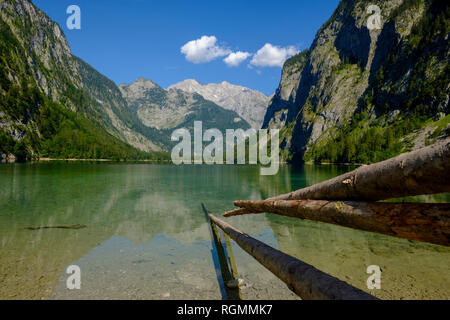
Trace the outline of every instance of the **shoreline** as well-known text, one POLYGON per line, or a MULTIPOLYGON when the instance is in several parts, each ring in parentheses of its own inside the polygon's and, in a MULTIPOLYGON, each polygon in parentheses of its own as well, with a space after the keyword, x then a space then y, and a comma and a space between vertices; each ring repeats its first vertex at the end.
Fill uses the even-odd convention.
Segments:
POLYGON ((71 158, 67 159, 49 158, 40 158, 37 160, 33 160, 29 162, 47 162, 56 161, 77 162, 172 162, 169 160, 123 160, 103 159, 77 159, 71 158))
POLYGON ((311 161, 307 161, 309 162, 303 162, 306 164, 323 165, 336 165, 353 166, 366 166, 371 164, 359 163, 340 163, 324 162, 318 163, 311 161))
MULTIPOLYGON (((70 158, 66 159, 50 158, 40 158, 34 161, 38 162, 43 161, 43 162, 56 161, 65 161, 74 162, 78 161, 85 162, 142 162, 173 162, 170 160, 124 160, 102 159, 80 159, 70 158)), ((358 163, 339 163, 325 162, 317 163, 312 161, 308 161, 301 164, 316 165, 335 165, 358 166, 364 166, 370 164, 358 163)), ((285 165, 286 164, 296 165, 294 163, 290 163, 286 161, 281 161, 277 163, 285 165)), ((228 164, 224 163, 223 166, 228 164)), ((218 165, 217 163, 213 165, 218 165)))
MULTIPOLYGON (((172 160, 132 160, 134 159, 126 160, 100 159, 83 159, 69 158, 65 159, 53 158, 38 158, 40 159, 29 160, 24 163, 48 162, 64 161, 65 162, 121 162, 125 163, 130 162, 155 163, 172 163, 172 160)), ((324 162, 318 163, 311 161, 307 161, 300 164, 315 165, 333 165, 356 166, 365 166, 370 164, 358 163, 340 163, 324 162)), ((279 164, 286 165, 299 165, 296 163, 290 163, 286 161, 280 161, 279 164)), ((18 163, 17 161, 1 161, 0 163, 5 164, 18 163)), ((220 165, 226 165, 225 163, 220 165)))

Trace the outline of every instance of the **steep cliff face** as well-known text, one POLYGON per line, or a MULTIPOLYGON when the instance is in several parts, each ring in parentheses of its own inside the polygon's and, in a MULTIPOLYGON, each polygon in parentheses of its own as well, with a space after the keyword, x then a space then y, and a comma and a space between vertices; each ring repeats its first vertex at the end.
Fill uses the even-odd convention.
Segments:
POLYGON ((223 82, 218 84, 213 83, 207 84, 203 84, 193 79, 189 79, 171 86, 168 89, 179 89, 191 93, 197 93, 204 97, 207 100, 211 101, 224 108, 235 112, 244 119, 255 129, 260 129, 263 122, 264 117, 270 98, 261 92, 244 87, 231 84, 227 82, 223 82))
MULTIPOLYGON (((61 28, 28 0, 0 0, 1 54, 2 58, 0 68, 1 75, 0 92, 1 107, 0 114, 1 135, 12 141, 19 142, 26 138, 28 151, 36 155, 63 155, 55 140, 75 141, 77 134, 82 132, 83 144, 89 144, 88 140, 96 140, 99 144, 95 152, 80 152, 77 156, 83 154, 93 156, 100 149, 109 149, 102 143, 107 140, 126 149, 128 144, 145 151, 160 149, 140 132, 142 125, 136 122, 115 84, 80 59, 72 55, 61 28), (63 125, 66 118, 70 118, 71 125, 70 130, 63 125), (113 142, 115 139, 123 140, 124 144, 113 142), (75 139, 68 139, 71 134, 75 139)), ((88 146, 77 145, 74 149, 88 146)))
POLYGON ((379 1, 343 0, 327 23, 319 30, 309 52, 304 52, 286 61, 280 86, 270 105, 263 126, 282 128, 283 148, 287 158, 298 160, 361 162, 377 161, 415 146, 420 145, 447 134, 449 85, 448 77, 449 43, 449 7, 444 1, 402 0, 379 1), (368 6, 376 4, 381 10, 380 29, 368 30, 367 22, 375 12, 367 12, 368 6), (292 60, 297 60, 296 67, 292 67, 292 60))
POLYGON ((271 100, 263 122, 263 127, 277 128, 280 129, 287 123, 287 113, 295 100, 303 69, 304 69, 309 57, 309 51, 306 50, 288 59, 284 64, 280 84, 271 100))
POLYGON ((309 50, 306 50, 288 59, 284 64, 280 84, 270 102, 263 123, 263 128, 280 129, 280 136, 282 140, 281 144, 282 154, 283 158, 288 158, 291 144, 293 124, 292 119, 288 119, 288 114, 293 114, 293 112, 289 110, 294 107, 294 103, 302 74, 309 57, 309 50))

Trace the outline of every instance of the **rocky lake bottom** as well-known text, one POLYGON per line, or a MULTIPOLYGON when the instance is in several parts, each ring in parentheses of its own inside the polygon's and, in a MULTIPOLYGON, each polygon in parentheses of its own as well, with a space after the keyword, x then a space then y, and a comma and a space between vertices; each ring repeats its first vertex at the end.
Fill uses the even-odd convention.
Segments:
MULTIPOLYGON (((0 165, 0 299, 224 299, 223 292, 214 259, 214 252, 209 227, 201 208, 202 201, 219 218, 225 210, 233 209, 233 200, 244 199, 259 200, 317 183, 348 171, 354 167, 304 165, 300 167, 282 166, 278 175, 271 177, 259 176, 259 168, 250 166, 189 166, 177 167, 168 165, 98 163, 51 163, 0 165), (81 271, 81 290, 68 290, 66 283, 69 276, 65 271, 69 265, 78 265, 81 271), (88 226, 81 229, 52 229, 30 230, 24 229, 32 226, 77 224, 88 226)), ((320 223, 293 219, 267 214, 228 218, 227 222, 256 238, 382 299, 450 299, 450 248, 401 239, 320 223), (369 275, 365 272, 369 265, 379 265, 382 271, 381 290, 368 290, 366 284, 369 275)), ((284 284, 232 242, 233 251, 239 275, 244 281, 240 291, 242 299, 299 299, 284 284)), ((414 201, 449 202, 449 195, 439 195, 432 197, 418 197, 414 201)))

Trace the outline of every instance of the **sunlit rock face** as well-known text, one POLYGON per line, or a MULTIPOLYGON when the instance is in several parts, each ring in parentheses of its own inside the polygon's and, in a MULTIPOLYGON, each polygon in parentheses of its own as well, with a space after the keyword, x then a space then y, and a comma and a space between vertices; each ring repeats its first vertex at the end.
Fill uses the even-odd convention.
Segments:
POLYGON ((189 79, 171 86, 168 89, 179 89, 185 92, 196 93, 224 108, 235 112, 244 119, 255 129, 260 129, 262 125, 264 117, 270 98, 261 92, 244 87, 231 84, 225 81, 218 84, 213 83, 207 84, 203 84, 193 79, 189 79))

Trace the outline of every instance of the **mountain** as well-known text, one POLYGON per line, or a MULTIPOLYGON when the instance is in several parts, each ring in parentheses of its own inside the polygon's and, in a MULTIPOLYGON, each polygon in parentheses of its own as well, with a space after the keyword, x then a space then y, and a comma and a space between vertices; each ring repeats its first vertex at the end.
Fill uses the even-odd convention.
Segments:
POLYGON ((73 56, 61 28, 28 0, 0 0, 0 9, 0 154, 3 158, 14 155, 18 159, 43 157, 110 158, 134 158, 149 157, 144 152, 161 149, 145 136, 148 130, 134 118, 116 85, 79 58, 73 56))
POLYGON ((238 114, 250 124, 255 129, 260 129, 263 121, 270 98, 261 92, 240 86, 233 85, 225 81, 219 84, 202 84, 195 80, 191 79, 172 85, 168 89, 179 89, 187 92, 199 94, 205 98, 228 110, 232 110, 238 114))
POLYGON ((449 135, 449 49, 450 10, 447 2, 440 0, 399 0, 379 1, 343 0, 330 18, 318 32, 311 47, 286 61, 283 70, 279 88, 269 104, 263 127, 281 129, 283 158, 294 161, 344 162, 363 163, 380 161, 408 150, 421 147, 449 135), (370 4, 377 4, 381 10, 381 28, 372 30, 367 29, 367 22, 375 13, 366 11, 370 4))
POLYGON ((227 129, 237 129, 241 128, 245 130, 249 129, 250 125, 234 111, 224 109, 213 102, 196 93, 188 92, 173 88, 166 90, 155 83, 151 80, 140 78, 132 84, 123 84, 119 86, 120 91, 127 102, 133 114, 147 127, 159 131, 160 141, 165 141, 166 150, 170 149, 171 143, 170 138, 173 131, 179 128, 186 128, 190 130, 194 128, 194 121, 202 121, 204 130, 211 128, 216 128, 223 132, 227 129))

